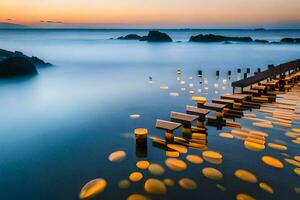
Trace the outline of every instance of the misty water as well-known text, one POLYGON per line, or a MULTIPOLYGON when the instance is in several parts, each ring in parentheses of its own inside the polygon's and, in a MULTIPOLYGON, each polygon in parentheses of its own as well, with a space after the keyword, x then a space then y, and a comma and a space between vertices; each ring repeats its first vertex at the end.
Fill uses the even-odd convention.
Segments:
MULTIPOLYGON (((169 120, 170 111, 185 112, 185 104, 196 105, 192 101, 188 90, 195 90, 195 95, 206 96, 209 100, 223 93, 231 92, 230 82, 237 77, 236 68, 241 68, 243 73, 250 67, 252 74, 258 67, 265 69, 268 64, 278 64, 300 58, 300 45, 278 44, 239 43, 227 44, 217 43, 209 44, 188 42, 189 36, 201 33, 212 33, 231 36, 250 36, 256 39, 266 39, 270 41, 278 41, 284 37, 300 37, 300 31, 294 30, 261 31, 241 30, 165 30, 176 42, 168 43, 152 43, 136 41, 110 40, 130 33, 146 35, 148 30, 0 30, 0 48, 13 51, 21 51, 27 55, 33 55, 53 64, 53 67, 40 67, 38 76, 27 78, 0 81, 0 191, 1 199, 17 200, 21 199, 42 200, 77 199, 83 185, 96 178, 105 178, 108 183, 107 190, 92 199, 125 199, 132 193, 144 194, 143 183, 145 179, 153 176, 143 170, 144 178, 140 183, 132 183, 130 189, 118 189, 118 182, 137 170, 135 166, 136 161, 143 159, 164 165, 165 152, 152 146, 149 138, 146 158, 136 158, 135 142, 133 138, 133 129, 141 127, 147 128, 150 136, 158 136, 163 138, 163 132, 154 128, 156 119, 169 120), (122 163, 110 163, 107 157, 110 153, 117 150, 127 151, 127 158, 122 163), (181 91, 182 86, 177 79, 176 69, 182 70, 181 80, 187 81, 185 92, 181 91), (205 77, 209 82, 209 88, 206 92, 201 83, 205 77), (141 114, 140 119, 130 119, 130 114, 141 114), (203 70, 203 78, 197 77, 197 70, 203 70), (160 85, 168 85, 170 90, 160 90, 160 85), (170 96, 169 92, 179 92, 179 97, 170 96), (220 69, 220 78, 216 80, 215 71, 220 69), (227 76, 227 70, 232 70, 231 80, 227 76), (194 89, 188 89, 188 83, 194 83, 194 89), (150 75, 153 79, 153 85, 148 82, 150 75), (213 87, 216 82, 219 86, 218 90, 213 87), (190 76, 194 77, 194 81, 188 80, 190 76), (226 85, 222 84, 223 79, 227 80, 226 85)), ((222 165, 215 165, 206 162, 200 165, 188 165, 188 169, 179 173, 168 170, 158 179, 171 178, 176 182, 183 177, 193 178, 198 183, 198 189, 191 191, 183 190, 177 185, 169 189, 165 196, 148 196, 152 199, 234 199, 237 193, 247 193, 258 199, 298 199, 299 195, 294 191, 294 187, 300 187, 299 177, 293 173, 294 167, 285 163, 284 169, 279 170, 264 166, 260 159, 262 155, 270 155, 282 159, 282 155, 276 150, 267 148, 261 152, 255 152, 244 149, 242 141, 221 139, 216 133, 230 131, 229 127, 219 131, 214 127, 208 127, 208 149, 222 152, 224 159, 222 165), (269 183, 275 191, 272 195, 261 190, 258 185, 240 181, 233 176, 234 171, 241 168, 251 170, 260 181, 269 183), (201 175, 201 168, 211 166, 220 170, 225 175, 221 181, 211 181, 201 175), (220 183, 228 189, 224 192, 216 188, 215 183, 220 183)), ((284 134, 286 128, 277 127, 272 130, 256 127, 255 129, 265 131, 272 135, 268 140, 281 140, 286 142, 288 147, 287 153, 293 156, 299 154, 299 146, 287 140, 284 134)), ((236 120, 243 123, 244 127, 253 128, 250 121, 236 120)), ((191 153, 202 155, 200 151, 191 149, 191 153)), ((263 116, 266 114, 256 113, 263 116)))

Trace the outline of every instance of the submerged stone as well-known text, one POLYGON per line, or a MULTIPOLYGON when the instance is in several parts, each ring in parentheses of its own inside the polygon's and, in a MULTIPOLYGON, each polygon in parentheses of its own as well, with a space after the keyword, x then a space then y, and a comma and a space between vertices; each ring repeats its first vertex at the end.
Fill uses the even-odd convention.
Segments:
POLYGON ((196 155, 187 155, 186 158, 188 161, 194 164, 199 164, 203 163, 203 160, 200 156, 196 155))
POLYGON ((137 167, 141 169, 147 169, 149 167, 150 163, 148 161, 144 160, 140 161, 139 160, 136 164, 137 167))
POLYGON ((183 146, 175 144, 168 144, 167 147, 173 150, 177 151, 182 154, 186 154, 187 152, 187 148, 183 146))
POLYGON ((149 178, 151 179, 149 179, 145 182, 144 187, 145 191, 151 194, 156 195, 162 195, 166 193, 167 191, 167 189, 164 183, 157 179, 149 178))
POLYGON ((121 151, 116 151, 110 154, 108 158, 111 162, 119 162, 125 159, 126 155, 126 152, 124 151, 119 150, 121 151))
POLYGON ((284 166, 282 162, 275 158, 270 156, 264 156, 263 155, 262 160, 266 165, 276 168, 283 168, 284 166))
POLYGON ((148 198, 140 194, 134 194, 130 195, 127 199, 128 200, 150 200, 148 198))
POLYGON ((104 191, 107 185, 107 183, 105 179, 99 178, 97 179, 95 179, 89 182, 85 185, 83 187, 80 192, 79 198, 81 199, 85 199, 96 195, 104 191))
POLYGON ((179 183, 179 187, 180 186, 184 189, 189 190, 193 190, 197 188, 197 184, 194 180, 187 178, 183 178, 181 179, 180 179, 178 183, 179 183))
POLYGON ((222 155, 220 153, 213 151, 205 151, 203 152, 202 153, 203 157, 206 157, 216 159, 222 159, 222 155))
POLYGON ((257 183, 258 180, 257 180, 256 176, 252 173, 246 170, 240 169, 239 169, 235 171, 234 175, 241 180, 252 183, 257 183))
POLYGON ((221 180, 223 178, 223 174, 218 170, 214 168, 208 167, 202 169, 202 174, 206 177, 213 180, 221 180))
POLYGON ((164 169, 161 165, 157 164, 150 164, 150 166, 148 168, 149 172, 154 175, 160 176, 161 175, 166 171, 164 169))
POLYGON ((187 167, 186 163, 183 161, 179 159, 173 158, 170 158, 166 159, 165 163, 168 168, 174 171, 179 171, 177 172, 185 170, 187 167))
POLYGON ((130 182, 126 179, 122 180, 121 180, 118 185, 119 185, 119 188, 124 189, 128 189, 130 186, 130 182))
POLYGON ((163 180, 164 184, 169 187, 171 187, 175 185, 174 181, 172 179, 168 178, 167 178, 163 180))
POLYGON ((288 163, 297 167, 300 167, 300 162, 297 161, 292 159, 287 158, 283 159, 288 163))
POLYGON ((141 180, 143 178, 143 174, 139 172, 134 172, 130 174, 129 179, 130 180, 133 182, 137 182, 141 180))
POLYGON ((272 143, 268 143, 268 146, 271 148, 279 150, 287 150, 287 147, 283 145, 272 143))
POLYGON ((256 199, 249 195, 247 194, 241 193, 236 196, 236 200, 256 200, 256 199))
POLYGON ((261 182, 260 184, 259 182, 259 187, 263 190, 272 194, 274 193, 274 192, 272 188, 272 187, 267 184, 263 182, 261 182))

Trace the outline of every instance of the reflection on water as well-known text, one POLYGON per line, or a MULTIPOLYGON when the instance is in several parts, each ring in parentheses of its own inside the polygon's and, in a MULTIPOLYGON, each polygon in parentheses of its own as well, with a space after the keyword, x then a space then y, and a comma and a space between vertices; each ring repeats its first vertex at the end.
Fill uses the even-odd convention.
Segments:
MULTIPOLYGON (((0 130, 0 192, 3 199, 77 199, 82 188, 85 192, 84 196, 99 193, 95 198, 104 199, 132 199, 195 199, 232 199, 236 198, 283 199, 288 195, 290 199, 297 199, 299 195, 298 175, 294 171, 297 165, 295 156, 299 156, 299 116, 289 112, 290 106, 275 104, 255 111, 236 121, 244 126, 239 132, 232 131, 230 127, 222 126, 221 132, 214 126, 205 126, 207 134, 193 134, 192 138, 182 137, 182 130, 174 130, 175 140, 181 145, 169 148, 158 138, 164 138, 164 133, 155 129, 155 119, 170 119, 170 111, 185 112, 185 105, 195 105, 191 96, 205 96, 208 102, 222 94, 231 92, 231 83, 246 72, 246 65, 253 71, 258 67, 272 63, 276 64, 298 58, 300 50, 298 45, 208 44, 175 43, 169 44, 152 44, 134 41, 105 40, 111 37, 125 35, 126 31, 61 31, 26 31, 6 32, 0 31, 1 49, 18 50, 30 55, 35 55, 55 64, 52 68, 39 69, 39 76, 32 79, 4 81, 0 82, 1 125, 0 130), (234 171, 239 169, 247 170, 256 176, 259 181, 255 184, 242 183, 234 175, 234 171), (148 131, 147 149, 144 145, 136 145, 133 130, 144 126, 148 131), (132 172, 140 172, 144 176, 136 183, 130 183, 129 176, 132 172), (155 137, 159 148, 150 144, 155 137), (16 184, 21 185, 15 192, 10 192, 16 184), (179 159, 168 161, 168 167, 164 162, 170 157, 179 159), (216 70, 220 70, 218 80, 216 78, 216 70), (245 143, 250 143, 250 148, 245 148, 245 143), (206 151, 216 153, 202 155, 206 151), (240 72, 236 74, 237 68, 241 68, 240 72), (286 145, 275 141, 284 141, 286 145), (147 163, 137 164, 141 160, 147 163), (163 196, 151 196, 156 193, 163 196), (253 122, 260 125, 253 127, 253 122)), ((176 39, 188 38, 191 32, 175 32, 170 33, 176 39)), ((278 38, 289 33, 276 32, 262 37, 278 38)), ((296 101, 293 96, 285 96, 290 101, 296 101)), ((300 35, 294 32, 290 35, 300 35)), ((258 33, 251 33, 259 37, 258 33)))

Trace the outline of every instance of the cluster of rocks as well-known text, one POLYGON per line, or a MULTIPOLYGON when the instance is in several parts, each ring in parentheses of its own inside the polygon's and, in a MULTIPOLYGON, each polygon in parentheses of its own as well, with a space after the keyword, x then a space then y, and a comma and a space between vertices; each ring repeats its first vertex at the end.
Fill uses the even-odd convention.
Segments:
POLYGON ((38 74, 37 67, 38 66, 50 66, 51 64, 45 62, 37 57, 34 56, 30 57, 18 51, 13 52, 0 49, 0 78, 10 78, 24 76, 29 76, 38 74))
MULTIPOLYGON (((191 36, 189 40, 191 42, 201 42, 205 43, 216 42, 222 42, 226 44, 230 44, 232 42, 244 42, 248 43, 251 42, 267 44, 268 43, 276 44, 283 43, 300 43, 300 38, 284 38, 279 42, 269 42, 268 40, 256 39, 255 40, 250 37, 238 37, 226 36, 210 34, 200 34, 195 36, 191 36)), ((159 31, 149 31, 148 35, 146 36, 142 36, 135 34, 129 34, 125 36, 118 37, 117 39, 122 40, 135 40, 153 42, 171 42, 173 41, 171 37, 165 33, 163 33, 159 31)))

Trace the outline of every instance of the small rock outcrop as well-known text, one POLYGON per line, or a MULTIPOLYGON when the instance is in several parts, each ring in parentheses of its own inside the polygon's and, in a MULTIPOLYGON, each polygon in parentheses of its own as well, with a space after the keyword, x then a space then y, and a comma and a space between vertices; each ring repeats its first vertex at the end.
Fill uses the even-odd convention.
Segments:
POLYGON ((38 73, 36 67, 34 63, 27 58, 23 56, 14 56, 6 58, 0 62, 0 78, 10 78, 24 76, 30 76, 35 75, 38 73))
POLYGON ((144 39, 143 37, 143 41, 154 42, 171 42, 173 41, 170 36, 165 33, 164 33, 157 31, 149 31, 148 36, 147 35, 144 39))
POLYGON ((269 43, 269 41, 267 40, 256 39, 255 41, 254 39, 254 42, 261 43, 269 43))
POLYGON ((280 42, 285 43, 300 43, 300 38, 283 38, 283 40, 282 38, 280 42))
POLYGON ((127 34, 129 35, 119 37, 116 39, 121 40, 140 40, 142 37, 136 34, 127 34))
POLYGON ((27 59, 33 63, 33 64, 41 66, 51 66, 51 64, 46 62, 45 62, 37 57, 33 56, 31 57, 26 55, 21 52, 17 51, 14 52, 1 49, 0 50, 0 61, 5 59, 6 58, 17 56, 26 58, 27 59))
POLYGON ((203 35, 205 34, 198 34, 200 35, 192 36, 191 36, 189 41, 194 42, 224 42, 229 41, 246 42, 251 42, 253 41, 251 37, 232 37, 217 35, 209 34, 203 35))

